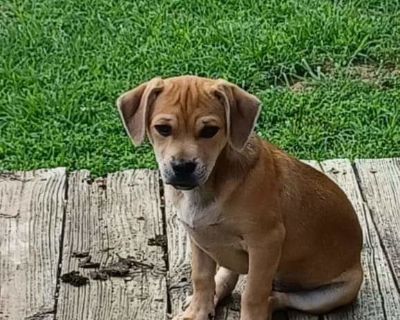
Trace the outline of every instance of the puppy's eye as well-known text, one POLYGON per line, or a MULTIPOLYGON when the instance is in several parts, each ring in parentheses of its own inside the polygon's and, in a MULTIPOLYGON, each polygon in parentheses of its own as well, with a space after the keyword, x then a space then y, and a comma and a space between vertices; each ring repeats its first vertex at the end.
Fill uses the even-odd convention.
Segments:
POLYGON ((215 126, 205 126, 200 132, 200 137, 203 138, 211 138, 216 135, 219 130, 219 128, 215 126))
POLYGON ((167 125, 155 125, 155 128, 159 134, 165 137, 171 135, 172 130, 171 126, 167 125))

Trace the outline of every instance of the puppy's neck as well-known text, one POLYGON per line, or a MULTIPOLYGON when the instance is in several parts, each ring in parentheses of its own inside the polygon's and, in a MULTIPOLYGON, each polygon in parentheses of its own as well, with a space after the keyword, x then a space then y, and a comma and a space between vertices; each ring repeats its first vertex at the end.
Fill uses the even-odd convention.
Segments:
POLYGON ((192 190, 184 191, 176 191, 175 205, 178 209, 178 218, 191 230, 218 223, 220 212, 218 202, 216 201, 215 194, 209 185, 205 184, 192 190))

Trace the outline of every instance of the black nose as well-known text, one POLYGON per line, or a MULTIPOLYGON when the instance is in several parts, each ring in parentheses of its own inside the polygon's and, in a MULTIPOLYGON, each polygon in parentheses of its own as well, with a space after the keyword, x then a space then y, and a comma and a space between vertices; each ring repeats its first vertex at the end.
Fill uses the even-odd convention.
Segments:
POLYGON ((195 171, 196 165, 196 163, 191 161, 184 161, 180 160, 178 161, 174 161, 171 163, 172 167, 173 170, 176 175, 187 175, 191 174, 195 171))

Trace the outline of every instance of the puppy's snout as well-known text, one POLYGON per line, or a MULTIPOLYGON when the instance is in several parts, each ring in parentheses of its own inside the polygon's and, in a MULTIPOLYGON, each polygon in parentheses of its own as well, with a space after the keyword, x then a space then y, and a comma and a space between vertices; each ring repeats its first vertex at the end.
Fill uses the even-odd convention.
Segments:
POLYGON ((174 160, 170 162, 171 170, 171 174, 166 175, 165 183, 173 185, 177 189, 184 190, 188 190, 192 189, 198 185, 198 178, 196 172, 197 165, 195 161, 178 160, 174 160))
POLYGON ((186 176, 191 174, 195 171, 196 167, 196 163, 192 161, 179 160, 175 160, 170 163, 175 174, 179 176, 186 176))

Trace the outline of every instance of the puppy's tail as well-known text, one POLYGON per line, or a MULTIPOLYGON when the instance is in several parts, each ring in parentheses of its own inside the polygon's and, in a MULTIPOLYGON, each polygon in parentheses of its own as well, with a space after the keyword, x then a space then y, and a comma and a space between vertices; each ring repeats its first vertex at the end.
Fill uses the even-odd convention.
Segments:
POLYGON ((271 303, 274 310, 286 308, 293 308, 305 312, 319 314, 328 312, 338 307, 349 304, 355 300, 359 291, 362 281, 363 274, 361 270, 352 272, 352 277, 346 281, 341 281, 319 287, 314 289, 291 292, 272 291, 271 303))

